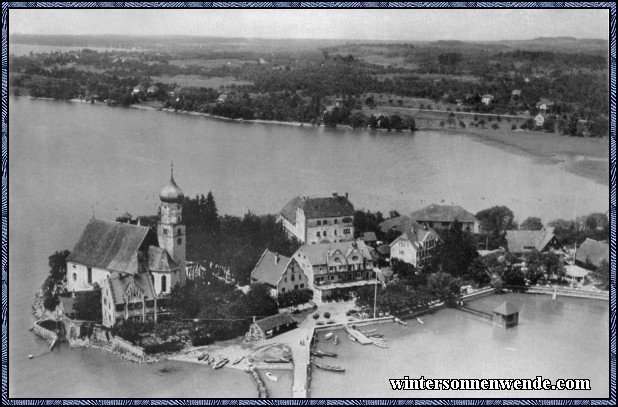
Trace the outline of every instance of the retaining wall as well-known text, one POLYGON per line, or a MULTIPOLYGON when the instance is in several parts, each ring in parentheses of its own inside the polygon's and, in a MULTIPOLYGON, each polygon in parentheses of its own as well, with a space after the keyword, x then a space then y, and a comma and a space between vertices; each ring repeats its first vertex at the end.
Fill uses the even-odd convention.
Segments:
POLYGON ((131 353, 141 357, 145 356, 144 348, 137 346, 136 346, 125 340, 117 336, 111 340, 112 345, 118 347, 131 353))

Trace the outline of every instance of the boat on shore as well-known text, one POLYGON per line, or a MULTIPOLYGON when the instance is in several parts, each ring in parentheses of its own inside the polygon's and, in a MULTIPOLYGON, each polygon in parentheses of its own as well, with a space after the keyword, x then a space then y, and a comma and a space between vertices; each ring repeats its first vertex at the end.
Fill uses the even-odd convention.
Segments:
POLYGON ((278 382, 278 377, 273 374, 269 372, 266 372, 265 375, 267 378, 275 382, 278 382))
POLYGON ((338 372, 344 372, 345 370, 345 368, 338 366, 327 365, 318 363, 315 363, 316 367, 317 367, 324 370, 338 372))
POLYGON ((229 360, 228 358, 225 358, 221 359, 213 364, 213 370, 218 369, 222 367, 229 362, 229 360))

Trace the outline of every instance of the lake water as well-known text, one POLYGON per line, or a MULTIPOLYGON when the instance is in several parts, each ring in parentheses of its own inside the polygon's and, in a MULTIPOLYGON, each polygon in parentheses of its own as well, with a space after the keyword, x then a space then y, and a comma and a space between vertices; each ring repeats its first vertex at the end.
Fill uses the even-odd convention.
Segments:
POLYGON ((346 367, 345 373, 334 373, 315 369, 312 375, 311 398, 343 397, 426 398, 579 398, 609 397, 609 307, 607 302, 574 298, 560 298, 553 302, 550 296, 539 296, 523 294, 511 294, 487 297, 469 303, 472 308, 489 312, 506 300, 515 303, 520 310, 518 326, 507 330, 495 327, 479 318, 457 310, 447 309, 422 317, 423 325, 412 319, 404 326, 393 324, 360 328, 362 330, 376 329, 385 335, 390 348, 386 349, 370 345, 365 346, 349 341, 344 331, 339 331, 340 343, 336 347, 331 340, 323 340, 324 333, 320 333, 317 349, 339 353, 336 359, 325 358, 321 361, 346 367), (534 378, 542 376, 553 381, 560 378, 591 379, 591 391, 513 391, 509 392, 489 391, 392 391, 388 380, 405 377, 414 378, 496 378, 534 378))
POLYGON ((213 191, 220 213, 240 215, 249 210, 259 214, 276 212, 295 195, 320 195, 346 191, 357 208, 387 211, 393 208, 405 213, 431 203, 454 202, 473 212, 498 204, 510 207, 521 220, 532 214, 547 219, 572 217, 574 205, 573 191, 577 192, 577 212, 583 213, 608 210, 608 188, 565 171, 561 166, 542 164, 529 157, 508 152, 464 136, 426 132, 392 134, 333 129, 230 122, 180 114, 75 103, 34 100, 25 97, 9 99, 9 396, 14 397, 74 396, 157 397, 255 396, 255 388, 248 374, 224 369, 225 374, 193 366, 182 366, 162 376, 157 367, 131 365, 103 352, 63 350, 28 361, 27 354, 41 354, 48 346, 27 331, 32 322, 30 311, 34 291, 48 274, 47 257, 56 250, 72 249, 91 215, 111 219, 127 211, 135 215, 156 213, 159 189, 169 180, 169 162, 174 161, 175 179, 187 195, 213 191), (164 383, 176 382, 175 387, 166 387, 164 383))

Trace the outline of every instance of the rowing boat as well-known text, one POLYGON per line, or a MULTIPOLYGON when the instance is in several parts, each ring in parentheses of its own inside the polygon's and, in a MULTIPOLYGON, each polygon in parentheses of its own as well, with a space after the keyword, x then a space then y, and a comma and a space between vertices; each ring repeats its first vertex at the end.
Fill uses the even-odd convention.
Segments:
POLYGON ((317 363, 315 363, 316 367, 317 367, 324 370, 339 372, 344 372, 345 370, 343 367, 337 366, 326 365, 317 363))

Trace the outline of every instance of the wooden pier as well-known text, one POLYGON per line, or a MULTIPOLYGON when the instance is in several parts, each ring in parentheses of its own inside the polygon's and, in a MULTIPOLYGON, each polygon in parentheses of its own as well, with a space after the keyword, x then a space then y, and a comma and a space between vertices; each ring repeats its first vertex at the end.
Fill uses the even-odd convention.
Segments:
POLYGON ((348 324, 344 324, 344 328, 348 334, 352 335, 356 340, 358 342, 363 345, 369 345, 373 344, 373 341, 367 337, 361 332, 358 330, 351 328, 348 324))

